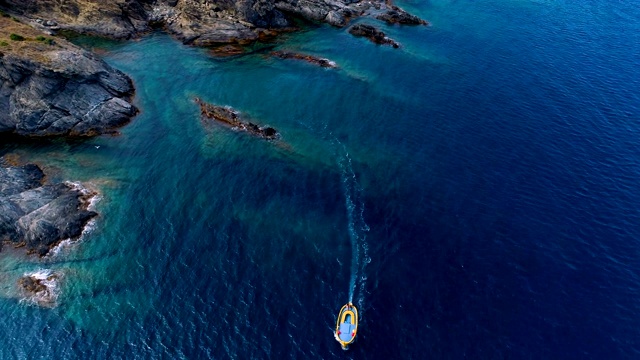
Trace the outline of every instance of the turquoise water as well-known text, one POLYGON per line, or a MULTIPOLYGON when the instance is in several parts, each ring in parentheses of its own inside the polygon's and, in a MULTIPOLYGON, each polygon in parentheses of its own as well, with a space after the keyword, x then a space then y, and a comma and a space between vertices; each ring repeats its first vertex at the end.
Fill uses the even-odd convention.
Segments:
POLYGON ((186 47, 159 32, 125 44, 83 39, 78 43, 97 50, 107 62, 133 77, 140 115, 117 136, 78 141, 5 143, 0 150, 43 165, 51 180, 82 180, 100 189, 99 218, 82 240, 43 260, 27 259, 18 252, 5 251, 0 262, 0 304, 1 354, 3 358, 205 358, 505 358, 625 358, 638 356, 638 240, 640 233, 638 177, 640 173, 638 72, 640 12, 635 5, 597 1, 432 1, 401 2, 402 6, 433 23, 430 27, 378 26, 403 45, 401 50, 377 46, 335 28, 320 26, 284 36, 275 47, 329 58, 340 65, 337 70, 319 68, 302 62, 273 59, 259 53, 237 58, 215 59, 204 50, 186 47), (276 127, 283 137, 275 143, 201 122, 195 96, 212 103, 233 106, 261 124, 276 127), (53 269, 63 274, 56 308, 41 308, 21 302, 13 284, 21 274, 39 269, 53 269), (331 334, 338 309, 352 297, 362 317, 357 342, 343 353, 331 334))

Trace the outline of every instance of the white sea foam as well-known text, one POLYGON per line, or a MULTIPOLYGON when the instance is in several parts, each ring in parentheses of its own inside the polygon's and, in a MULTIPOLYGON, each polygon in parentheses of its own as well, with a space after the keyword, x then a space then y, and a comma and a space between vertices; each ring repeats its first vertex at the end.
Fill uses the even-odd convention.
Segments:
POLYGON ((87 236, 95 230, 96 226, 96 222, 95 218, 90 220, 89 220, 83 229, 80 236, 76 239, 72 239, 68 238, 61 241, 55 246, 52 248, 50 250, 46 257, 49 258, 53 258, 68 253, 68 251, 84 240, 87 236))
MULTIPOLYGON (((67 253, 69 249, 86 238, 86 236, 94 231, 96 227, 96 220, 95 218, 88 221, 85 225, 80 235, 77 239, 64 239, 51 249, 47 255, 48 259, 54 257, 67 253)), ((85 196, 89 196, 86 205, 87 210, 92 211, 96 211, 96 206, 102 199, 98 192, 78 182, 72 182, 68 181, 64 183, 74 190, 78 191, 85 196)))
POLYGON ((95 211, 96 209, 96 205, 102 200, 102 196, 96 193, 96 194, 89 199, 89 203, 88 204, 87 209, 91 211, 95 211))
POLYGON ((60 241, 57 245, 50 249, 50 250, 47 255, 47 257, 52 258, 57 256, 62 253, 66 252, 65 249, 67 249, 72 245, 73 241, 70 239, 65 239, 61 241, 60 241))
POLYGON ((352 160, 345 146, 336 139, 335 141, 340 144, 344 152, 339 158, 338 164, 341 170, 342 180, 348 219, 348 230, 352 248, 352 256, 351 273, 349 289, 349 301, 352 302, 356 288, 359 282, 359 290, 362 295, 365 289, 366 277, 364 274, 365 267, 371 260, 368 254, 368 246, 366 242, 366 234, 370 229, 364 218, 364 202, 362 199, 362 189, 359 184, 355 173, 353 169, 352 160))
POLYGON ((45 289, 31 294, 21 300, 41 306, 52 307, 56 305, 56 302, 59 296, 59 280, 63 275, 50 269, 40 269, 34 272, 24 274, 25 277, 29 277, 36 281, 40 284, 44 286, 45 289))
POLYGON ((79 182, 66 181, 65 184, 73 190, 80 192, 84 196, 88 196, 88 204, 89 210, 94 210, 90 207, 95 207, 95 204, 101 200, 101 197, 98 192, 90 186, 79 182))
POLYGON ((328 59, 324 58, 322 60, 326 61, 331 67, 337 67, 337 63, 328 59))

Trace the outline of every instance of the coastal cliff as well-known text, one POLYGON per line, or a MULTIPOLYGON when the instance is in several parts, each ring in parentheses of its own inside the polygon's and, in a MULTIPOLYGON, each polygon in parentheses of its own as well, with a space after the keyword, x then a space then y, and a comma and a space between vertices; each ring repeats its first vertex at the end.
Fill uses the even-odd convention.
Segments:
POLYGON ((61 38, 48 36, 47 34, 13 20, 7 16, 1 16, 0 21, 0 133, 11 133, 19 135, 36 137, 51 136, 90 136, 108 132, 126 123, 137 113, 137 109, 130 103, 134 91, 131 80, 123 73, 111 67, 95 56, 61 38))
POLYGON ((0 241, 5 244, 26 248, 28 253, 33 253, 43 256, 47 254, 51 248, 64 239, 79 237, 88 221, 98 214, 88 209, 91 199, 95 194, 77 183, 44 184, 45 174, 37 165, 31 164, 20 166, 7 166, 0 163, 0 241))

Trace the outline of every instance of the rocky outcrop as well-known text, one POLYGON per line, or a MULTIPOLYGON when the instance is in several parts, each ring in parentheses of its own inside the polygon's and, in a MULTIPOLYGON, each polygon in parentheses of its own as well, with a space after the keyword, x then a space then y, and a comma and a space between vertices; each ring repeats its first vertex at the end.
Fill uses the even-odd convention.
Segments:
POLYGON ((328 68, 335 68, 337 67, 336 63, 330 60, 325 58, 321 58, 310 55, 290 52, 286 51, 274 51, 270 55, 283 59, 294 59, 304 61, 321 67, 328 68))
POLYGON ((60 278, 59 274, 47 269, 48 270, 41 270, 33 273, 29 273, 18 279, 18 287, 27 300, 37 305, 47 307, 52 307, 56 305, 56 301, 58 297, 58 282, 60 278))
POLYGON ((428 23, 424 20, 414 15, 408 13, 404 10, 396 6, 392 5, 382 13, 376 16, 377 19, 384 21, 390 24, 417 25, 427 25, 428 23))
POLYGON ((211 119, 240 131, 246 132, 255 136, 268 140, 273 140, 278 137, 278 133, 273 127, 261 127, 256 124, 241 118, 238 112, 229 107, 211 105, 204 102, 197 98, 194 101, 200 106, 201 114, 204 119, 211 119))
POLYGON ((114 38, 131 38, 149 31, 154 27, 161 26, 184 42, 200 46, 206 46, 227 43, 248 42, 270 34, 270 30, 290 27, 290 22, 281 11, 275 8, 273 1, 267 0, 242 0, 238 1, 224 0, 108 0, 98 2, 87 0, 0 0, 0 6, 24 20, 49 31, 68 30, 84 34, 89 34, 114 38))
POLYGON ((54 31, 61 29, 74 31, 80 33, 121 38, 128 38, 133 34, 149 30, 148 19, 144 6, 147 1, 111 0, 104 1, 78 0, 61 1, 57 0, 0 0, 0 5, 7 11, 24 20, 32 20, 35 25, 40 25, 42 29, 54 31))
POLYGON ((376 0, 167 0, 105 0, 98 3, 90 0, 0 0, 0 6, 47 31, 56 31, 60 29, 115 38, 128 38, 137 36, 157 26, 164 28, 185 43, 201 46, 212 46, 229 43, 247 43, 275 35, 284 30, 292 27, 295 17, 313 21, 326 23, 340 27, 345 26, 351 18, 368 14, 373 16, 380 11, 388 11, 379 15, 380 19, 393 23, 411 23, 421 20, 388 3, 376 0))
POLYGON ((130 102, 134 90, 131 80, 123 73, 111 67, 90 53, 60 38, 44 37, 45 34, 25 25, 0 16, 0 38, 6 45, 0 48, 0 133, 11 133, 35 137, 68 135, 75 136, 89 136, 109 132, 126 123, 138 112, 130 102), (12 40, 10 34, 20 34, 25 40, 20 41, 12 40))
POLYGON ((271 1, 259 0, 225 1, 187 0, 178 1, 154 1, 146 6, 148 19, 153 23, 160 25, 184 43, 199 46, 212 46, 229 43, 235 43, 246 44, 261 39, 276 35, 279 31, 284 31, 292 25, 280 10, 276 9, 271 1))
POLYGON ((392 39, 388 38, 385 33, 381 31, 373 26, 365 24, 357 24, 349 28, 349 33, 355 36, 368 38, 371 41, 377 44, 384 45, 389 45, 395 48, 399 48, 399 44, 392 39))
POLYGON ((96 195, 79 184, 69 183, 43 184, 45 175, 37 165, 30 164, 21 166, 0 167, 0 239, 3 244, 8 244, 19 247, 26 247, 28 253, 33 253, 43 256, 47 254, 51 248, 64 239, 75 238, 80 236, 85 226, 98 213, 88 210, 91 198, 96 195))

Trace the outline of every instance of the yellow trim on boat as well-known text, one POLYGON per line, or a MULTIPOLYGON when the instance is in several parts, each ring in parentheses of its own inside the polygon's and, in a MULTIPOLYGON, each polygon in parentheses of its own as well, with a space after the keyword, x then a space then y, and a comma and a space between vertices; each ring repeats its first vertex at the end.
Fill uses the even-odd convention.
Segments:
POLYGON ((336 323, 336 328, 335 332, 336 334, 336 338, 343 348, 344 350, 350 344, 354 342, 357 334, 358 324, 358 312, 356 307, 351 303, 346 304, 340 309, 339 316, 336 323), (338 332, 340 328, 340 324, 346 322, 348 316, 350 316, 349 323, 355 326, 351 340, 347 342, 343 341, 339 338, 338 332), (345 308, 349 307, 349 309, 345 308))

